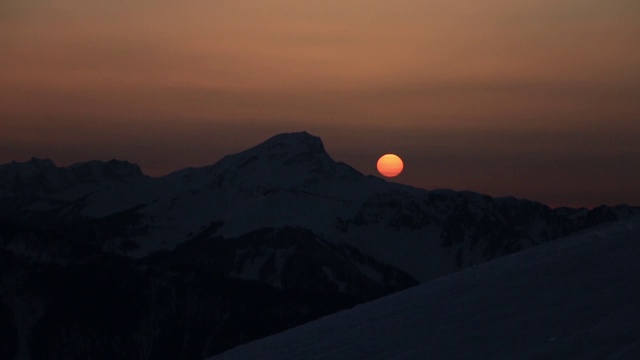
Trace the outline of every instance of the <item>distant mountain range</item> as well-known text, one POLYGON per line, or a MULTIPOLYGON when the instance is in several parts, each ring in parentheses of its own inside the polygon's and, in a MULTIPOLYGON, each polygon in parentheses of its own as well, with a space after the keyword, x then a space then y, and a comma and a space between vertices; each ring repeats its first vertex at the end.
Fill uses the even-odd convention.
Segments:
POLYGON ((319 138, 303 132, 277 135, 248 150, 225 157, 211 166, 184 169, 158 179, 143 175, 138 166, 124 161, 94 161, 61 168, 49 160, 33 159, 29 162, 0 165, 0 349, 0 358, 29 355, 33 358, 97 358, 200 359, 231 347, 416 284, 611 221, 624 220, 640 214, 640 208, 624 205, 591 209, 550 208, 538 202, 447 190, 424 190, 364 175, 348 165, 331 159, 319 138))

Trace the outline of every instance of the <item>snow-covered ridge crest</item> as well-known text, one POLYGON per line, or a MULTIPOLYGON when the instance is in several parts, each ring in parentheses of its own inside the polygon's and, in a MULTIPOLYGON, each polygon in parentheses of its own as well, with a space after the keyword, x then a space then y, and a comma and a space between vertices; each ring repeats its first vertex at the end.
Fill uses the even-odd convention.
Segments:
POLYGON ((245 151, 225 157, 211 167, 210 171, 213 177, 212 186, 219 188, 240 188, 244 190, 253 192, 266 191, 281 188, 288 189, 306 187, 310 187, 324 180, 357 178, 364 176, 350 166, 335 161, 325 150, 323 142, 320 138, 303 131, 299 132, 279 134, 272 137, 260 144, 245 151))
MULTIPOLYGON (((0 192, 3 196, 34 197, 45 197, 80 186, 93 185, 101 183, 126 181, 126 180, 145 177, 138 165, 124 161, 113 159, 109 161, 91 161, 78 163, 67 167, 58 167, 51 159, 40 159, 35 157, 26 162, 18 162, 14 161, 8 164, 0 165, 0 192)), ((92 191, 96 191, 96 186, 91 186, 92 191)))

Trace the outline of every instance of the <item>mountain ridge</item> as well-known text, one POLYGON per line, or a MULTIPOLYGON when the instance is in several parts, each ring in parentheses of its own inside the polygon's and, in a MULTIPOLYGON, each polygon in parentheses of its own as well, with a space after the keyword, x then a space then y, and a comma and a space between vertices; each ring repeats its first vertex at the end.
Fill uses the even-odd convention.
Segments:
MULTIPOLYGON (((176 177, 188 177, 191 172, 223 173, 231 167, 243 168, 256 159, 256 154, 272 152, 271 159, 287 154, 294 156, 285 157, 288 164, 295 163, 296 156, 312 155, 319 155, 329 162, 344 168, 353 175, 365 176, 362 173, 345 163, 333 159, 326 151, 321 138, 304 131, 277 134, 258 144, 240 152, 224 156, 208 165, 178 169, 165 175, 152 177, 144 174, 139 165, 126 161, 114 159, 108 160, 87 160, 59 167, 50 159, 33 157, 29 160, 24 162, 11 161, 5 164, 0 164, 0 180, 7 177, 6 170, 11 167, 28 167, 69 170, 96 167, 107 167, 115 165, 121 168, 128 167, 129 174, 122 174, 123 178, 128 177, 143 177, 153 179, 160 179, 176 177)), ((390 182, 386 179, 372 175, 366 175, 365 177, 382 183, 395 184, 410 188, 424 189, 394 182, 390 182)), ((428 191, 448 191, 453 192, 486 195, 474 191, 464 190, 454 190, 447 188, 437 188, 428 191)), ((525 201, 538 203, 549 206, 538 201, 510 196, 491 197, 498 199, 510 199, 518 201, 525 201)), ((633 206, 622 203, 613 205, 599 205, 592 208, 608 207, 633 206)), ((591 209, 584 207, 575 208, 571 207, 561 206, 553 209, 591 209)))
MULTIPOLYGON (((195 234, 212 221, 224 222, 219 231, 224 237, 237 237, 254 230, 269 227, 297 226, 308 229, 330 241, 352 245, 423 280, 545 242, 603 222, 624 219, 640 212, 640 208, 625 205, 587 209, 552 209, 542 203, 509 197, 495 198, 469 191, 425 190, 364 175, 351 167, 333 160, 327 152, 321 139, 306 132, 296 132, 275 135, 251 148, 225 157, 206 167, 184 169, 159 178, 144 177, 136 165, 125 162, 86 162, 63 169, 91 171, 95 167, 123 168, 124 178, 113 181, 105 176, 104 182, 76 188, 72 195, 59 196, 54 193, 51 199, 21 199, 18 208, 10 201, 0 205, 20 218, 39 217, 46 212, 53 212, 57 218, 72 222, 97 219, 122 213, 136 214, 140 222, 128 230, 131 235, 128 240, 138 245, 127 254, 138 257, 160 250, 173 248, 195 234), (395 254, 385 238, 393 238, 403 244, 395 254), (403 250, 416 255, 402 255, 403 250)), ((53 162, 43 161, 48 168, 53 162)))
POLYGON ((33 157, 29 161, 23 162, 13 161, 7 164, 0 165, 0 197, 6 197, 15 196, 25 198, 48 197, 78 187, 86 186, 85 193, 97 190, 101 187, 89 186, 107 182, 123 182, 133 179, 145 177, 138 165, 129 162, 114 159, 107 161, 101 161, 95 160, 77 163, 64 167, 58 167, 51 159, 41 159, 33 157))
MULTIPOLYGON (((114 176, 94 176, 96 168, 110 168, 105 162, 87 162, 72 169, 81 181, 46 192, 36 180, 34 192, 29 187, 0 197, 0 285, 0 331, 14 334, 21 345, 31 337, 42 346, 32 351, 42 358, 54 358, 53 353, 103 350, 111 358, 200 358, 368 300, 573 234, 604 223, 627 219, 640 214, 640 207, 623 206, 588 209, 552 209, 542 203, 514 198, 496 198, 468 191, 425 190, 365 175, 329 156, 320 138, 307 133, 279 134, 253 147, 201 168, 187 168, 156 179, 138 173, 137 166, 118 161, 111 164, 114 176), (20 315, 29 305, 38 307, 40 319, 20 315), (110 293, 131 293, 131 301, 112 297, 110 293), (100 315, 113 311, 123 316, 114 320, 100 315), (92 298, 93 305, 79 301, 85 297, 92 298), (76 334, 60 339, 59 333, 76 334)), ((39 167, 52 170, 54 181, 60 173, 52 162, 38 160, 39 167)), ((10 183, 16 176, 0 177, 0 184, 10 183)), ((7 340, 6 349, 17 343, 7 340)))

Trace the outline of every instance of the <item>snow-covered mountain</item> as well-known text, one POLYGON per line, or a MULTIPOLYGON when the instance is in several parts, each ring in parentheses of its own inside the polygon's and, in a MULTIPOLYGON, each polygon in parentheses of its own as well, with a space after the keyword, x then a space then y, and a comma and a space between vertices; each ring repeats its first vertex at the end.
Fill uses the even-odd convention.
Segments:
POLYGON ((310 360, 395 359, 636 359, 640 356, 640 218, 604 226, 512 255, 501 258, 323 318, 273 336, 243 345, 213 358, 217 360, 252 359, 306 359, 310 360))
POLYGON ((23 163, 14 162, 0 166, 0 197, 14 197, 26 199, 49 198, 58 198, 62 194, 71 195, 70 199, 76 198, 67 192, 70 190, 77 190, 76 194, 81 196, 115 183, 124 182, 133 178, 144 177, 138 166, 125 161, 111 160, 107 162, 99 161, 94 161, 79 163, 69 167, 57 167, 51 160, 32 158, 31 160, 23 163))
MULTIPOLYGON (((603 222, 619 220, 640 213, 640 209, 626 206, 596 208, 590 211, 583 209, 551 209, 540 203, 510 198, 494 198, 476 193, 445 190, 428 191, 364 175, 347 165, 333 160, 325 150, 321 138, 303 132, 277 135, 250 149, 224 158, 211 166, 185 169, 161 178, 142 177, 136 165, 118 162, 78 164, 65 169, 55 168, 51 162, 36 160, 26 164, 6 164, 0 174, 10 174, 0 182, 11 185, 13 194, 38 194, 30 201, 24 199, 16 210, 14 198, 5 198, 0 207, 24 219, 46 216, 73 222, 88 219, 100 219, 126 213, 129 223, 123 231, 127 240, 126 256, 142 257, 159 250, 170 250, 191 237, 196 236, 212 222, 222 222, 217 234, 226 237, 237 237, 254 230, 292 226, 310 230, 328 242, 350 245, 423 281, 566 235, 603 222), (14 181, 15 173, 26 174, 14 181), (92 183, 91 188, 77 186, 92 183)), ((115 238, 107 241, 106 247, 118 249, 113 243, 124 240, 115 238)))
POLYGON ((252 148, 224 158, 210 166, 184 169, 160 178, 145 177, 136 165, 121 161, 91 162, 59 168, 48 160, 0 165, 0 335, 0 349, 22 356, 28 350, 33 358, 69 358, 68 354, 104 354, 105 358, 199 359, 328 314, 472 266, 608 222, 624 220, 640 213, 640 208, 623 205, 591 209, 552 209, 540 203, 512 198, 495 198, 471 192, 420 189, 364 175, 347 165, 333 160, 318 137, 303 132, 277 135, 252 148))

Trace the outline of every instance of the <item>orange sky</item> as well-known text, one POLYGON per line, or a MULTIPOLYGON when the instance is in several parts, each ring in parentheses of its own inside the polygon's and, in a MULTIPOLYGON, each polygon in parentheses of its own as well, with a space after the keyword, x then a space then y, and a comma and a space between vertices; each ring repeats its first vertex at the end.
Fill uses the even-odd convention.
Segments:
POLYGON ((626 202, 640 205, 640 8, 640 2, 627 0, 502 0, 428 1, 327 0, 314 2, 286 0, 230 0, 204 1, 134 0, 126 2, 7 0, 0 2, 0 163, 37 156, 50 158, 61 165, 84 160, 119 158, 139 163, 148 174, 160 175, 179 168, 213 163, 223 155, 246 148, 278 132, 306 130, 322 137, 331 156, 373 174, 378 156, 391 151, 404 157, 406 169, 395 181, 426 188, 443 187, 530 198, 554 205, 588 206, 626 202))

